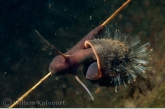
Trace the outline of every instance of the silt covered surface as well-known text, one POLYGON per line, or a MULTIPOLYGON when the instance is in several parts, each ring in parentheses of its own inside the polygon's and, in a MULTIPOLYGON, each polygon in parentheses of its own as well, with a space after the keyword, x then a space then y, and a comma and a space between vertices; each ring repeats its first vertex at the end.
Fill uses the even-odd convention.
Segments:
MULTIPOLYGON (((53 45, 57 47, 60 51, 64 53, 72 47, 89 32, 95 27, 102 23, 102 22, 126 1, 117 0, 111 1, 106 0, 82 1, 64 0, 60 1, 56 0, 38 0, 34 1, 30 0, 27 1, 17 0, 12 1, 1 1, 0 4, 0 78, 0 102, 1 100, 0 107, 5 107, 3 101, 7 98, 13 102, 17 99, 36 83, 44 76, 48 73, 48 68, 50 63, 54 56, 58 55, 45 41, 36 34, 35 29, 40 32, 41 35, 53 45)), ((162 0, 158 1, 150 0, 145 0, 141 1, 137 0, 132 0, 130 4, 115 17, 109 24, 112 25, 117 25, 123 32, 131 35, 140 37, 142 43, 150 42, 150 46, 153 50, 152 65, 155 71, 153 83, 155 86, 152 91, 148 91, 145 95, 146 96, 138 94, 138 89, 133 99, 123 99, 122 96, 123 92, 119 91, 115 94, 114 88, 100 87, 89 82, 84 76, 82 72, 82 67, 78 70, 77 75, 89 89, 94 97, 95 101, 92 101, 90 97, 80 84, 75 80, 73 75, 66 75, 57 77, 53 76, 50 77, 25 98, 23 103, 15 107, 83 107, 156 107, 165 107, 165 85, 164 77, 165 67, 165 55, 164 51, 165 47, 165 17, 164 13, 165 9, 165 2, 162 0), (31 104, 25 104, 25 102, 35 102, 35 105, 31 104), (55 104, 48 104, 53 103, 55 104)))

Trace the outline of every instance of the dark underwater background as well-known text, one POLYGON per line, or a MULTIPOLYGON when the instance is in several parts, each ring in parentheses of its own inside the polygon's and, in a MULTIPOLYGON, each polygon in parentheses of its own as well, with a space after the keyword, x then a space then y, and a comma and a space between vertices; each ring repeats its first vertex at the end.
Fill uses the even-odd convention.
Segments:
MULTIPOLYGON (((94 28, 102 23, 117 9, 126 1, 124 0, 0 0, 0 107, 8 107, 10 103, 16 100, 50 71, 48 71, 50 63, 54 56, 58 55, 43 39, 36 34, 35 29, 48 41, 62 52, 64 53, 76 44, 81 39, 94 28), (5 100, 8 100, 5 105, 5 100)), ((122 99, 122 90, 115 94, 114 87, 106 88, 108 87, 103 87, 90 83, 84 76, 82 72, 82 67, 78 70, 77 75, 89 89, 94 97, 95 101, 92 101, 89 95, 79 83, 75 80, 74 75, 52 76, 47 79, 23 100, 26 102, 53 102, 58 103, 55 105, 41 104, 29 105, 21 104, 15 107, 59 107, 107 107, 111 108, 116 107, 118 108, 123 107, 165 107, 165 32, 165 0, 133 0, 108 24, 113 25, 117 25, 121 28, 123 32, 132 35, 139 36, 142 43, 150 42, 150 45, 153 49, 152 66, 155 70, 154 80, 151 80, 155 86, 152 91, 148 91, 145 95, 136 94, 134 98, 130 99, 122 99), (58 102, 66 102, 63 105, 59 105, 58 102)))

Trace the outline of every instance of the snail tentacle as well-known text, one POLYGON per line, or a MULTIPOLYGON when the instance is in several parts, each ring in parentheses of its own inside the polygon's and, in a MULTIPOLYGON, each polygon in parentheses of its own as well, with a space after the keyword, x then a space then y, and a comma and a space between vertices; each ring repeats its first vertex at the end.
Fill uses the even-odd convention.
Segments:
POLYGON ((81 81, 78 77, 79 76, 75 76, 75 78, 84 88, 88 93, 90 96, 93 101, 94 99, 92 95, 88 89, 81 81))

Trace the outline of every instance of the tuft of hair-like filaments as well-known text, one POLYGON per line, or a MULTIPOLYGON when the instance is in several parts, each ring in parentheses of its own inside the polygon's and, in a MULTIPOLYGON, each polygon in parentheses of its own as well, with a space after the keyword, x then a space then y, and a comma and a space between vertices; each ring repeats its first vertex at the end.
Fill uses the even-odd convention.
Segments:
POLYGON ((94 39, 97 40, 109 40, 107 43, 109 47, 110 51, 106 50, 107 51, 102 51, 103 56, 104 55, 108 52, 109 56, 108 59, 103 57, 103 59, 101 63, 105 63, 102 66, 104 70, 105 75, 112 75, 112 79, 115 86, 115 90, 117 93, 118 87, 118 86, 122 85, 125 87, 127 87, 127 83, 129 84, 135 81, 138 76, 140 76, 144 78, 147 78, 147 74, 145 73, 152 67, 148 67, 148 65, 150 61, 150 51, 148 50, 149 44, 150 43, 148 43, 141 45, 140 42, 140 38, 136 36, 136 37, 131 36, 127 36, 127 35, 122 33, 118 30, 116 29, 112 31, 112 29, 108 27, 107 27, 104 33, 103 34, 104 38, 102 39, 94 39), (116 74, 114 75, 111 74, 112 71, 115 71, 116 74), (108 63, 109 60, 110 64, 110 65, 106 63, 108 63))

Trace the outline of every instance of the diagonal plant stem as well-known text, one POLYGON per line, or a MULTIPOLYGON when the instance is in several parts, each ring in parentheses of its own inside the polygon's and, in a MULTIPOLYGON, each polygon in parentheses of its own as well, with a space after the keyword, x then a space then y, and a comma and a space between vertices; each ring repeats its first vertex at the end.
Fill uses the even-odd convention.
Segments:
MULTIPOLYGON (((53 73, 50 72, 45 76, 37 83, 30 89, 24 94, 15 102, 8 108, 13 108, 15 106, 27 96, 30 94, 28 93, 30 93, 39 85, 53 73)), ((113 13, 106 21, 101 24, 102 28, 103 27, 106 25, 119 13, 131 0, 127 0, 124 4, 113 13)), ((57 49, 56 51, 60 53, 61 55, 62 53, 57 49)), ((41 36, 38 32, 39 31, 34 30, 40 35, 41 36)), ((76 76, 75 78, 78 80, 76 76)), ((50 44, 49 41, 48 43, 50 44)), ((56 49, 55 46, 54 48, 56 49)), ((91 97, 93 98, 92 95, 91 97)))

